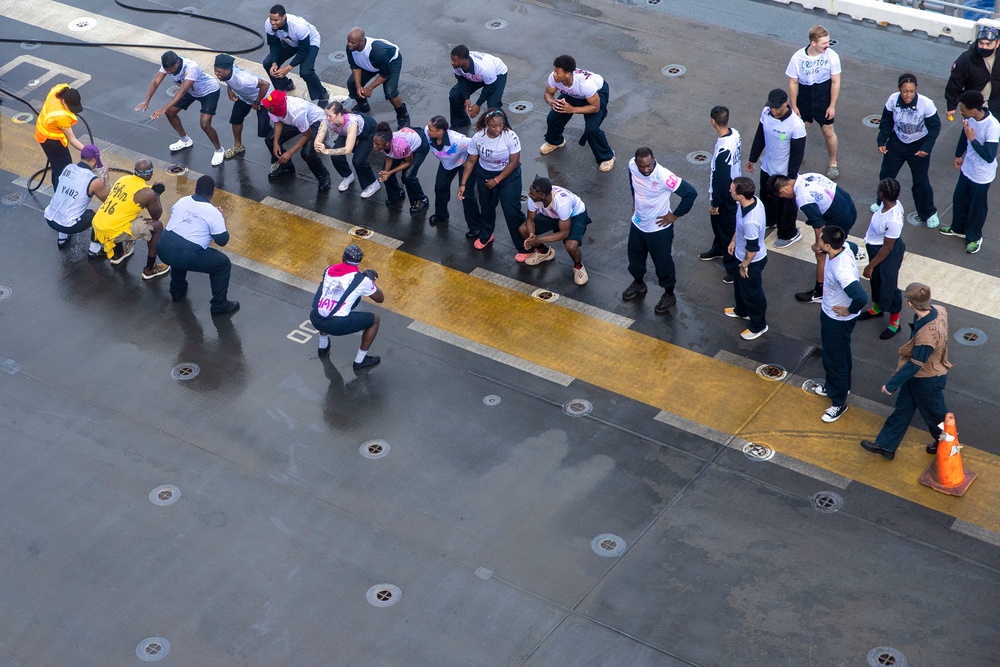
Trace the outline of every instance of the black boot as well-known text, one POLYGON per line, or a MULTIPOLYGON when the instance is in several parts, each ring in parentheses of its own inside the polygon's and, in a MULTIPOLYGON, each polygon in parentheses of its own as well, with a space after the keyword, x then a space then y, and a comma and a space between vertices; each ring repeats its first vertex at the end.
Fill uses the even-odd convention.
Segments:
POLYGON ((401 104, 396 110, 398 129, 400 130, 405 127, 409 127, 411 121, 405 104, 401 104))

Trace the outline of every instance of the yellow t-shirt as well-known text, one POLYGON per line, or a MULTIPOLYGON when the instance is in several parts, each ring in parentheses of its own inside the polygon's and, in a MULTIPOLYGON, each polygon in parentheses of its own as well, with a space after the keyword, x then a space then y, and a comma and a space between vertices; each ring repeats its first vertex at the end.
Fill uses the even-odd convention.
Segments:
POLYGON ((112 187, 110 193, 105 201, 95 214, 92 222, 94 234, 97 240, 103 243, 106 252, 109 257, 113 254, 114 239, 123 233, 130 233, 133 220, 141 213, 143 206, 134 202, 134 195, 141 190, 149 187, 148 183, 140 177, 131 174, 119 178, 112 187))

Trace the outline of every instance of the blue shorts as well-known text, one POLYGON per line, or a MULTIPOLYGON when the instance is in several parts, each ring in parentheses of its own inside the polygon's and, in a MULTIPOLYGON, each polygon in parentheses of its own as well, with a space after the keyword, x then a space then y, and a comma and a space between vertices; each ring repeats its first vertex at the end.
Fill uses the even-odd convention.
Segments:
MULTIPOLYGON (((592 221, 585 210, 582 214, 570 217, 570 232, 568 237, 564 241, 572 240, 582 244, 587 225, 592 221)), ((559 229, 559 220, 540 214, 536 214, 535 219, 535 230, 536 236, 552 232, 557 232, 559 229)))
POLYGON ((367 312, 352 312, 345 316, 321 318, 314 308, 310 315, 310 322, 320 333, 336 336, 342 336, 362 331, 374 325, 374 314, 367 312))

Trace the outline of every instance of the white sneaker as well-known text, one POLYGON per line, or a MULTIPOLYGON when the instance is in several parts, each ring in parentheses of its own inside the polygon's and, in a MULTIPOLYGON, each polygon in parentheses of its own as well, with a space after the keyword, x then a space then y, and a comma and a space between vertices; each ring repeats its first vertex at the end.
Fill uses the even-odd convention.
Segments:
POLYGON ((189 138, 187 140, 181 139, 174 143, 169 146, 169 150, 173 152, 182 150, 193 146, 193 140, 189 138))
POLYGON ((582 264, 579 269, 573 268, 574 282, 578 285, 584 285, 589 281, 589 276, 584 266, 582 264))
POLYGON ((219 166, 223 164, 225 157, 225 149, 219 149, 214 152, 211 162, 211 166, 219 166))
POLYGON ((753 332, 749 329, 744 330, 740 335, 742 339, 747 340, 753 340, 759 337, 768 332, 769 328, 766 324, 763 329, 758 332, 753 332))
POLYGON ((369 186, 363 190, 360 196, 365 199, 369 198, 379 191, 381 187, 381 183, 377 180, 369 186))
POLYGON ((936 228, 940 225, 940 221, 937 212, 927 219, 926 226, 931 229, 936 228))
POLYGON ((338 187, 338 191, 342 192, 346 191, 349 187, 355 180, 355 176, 353 173, 348 176, 343 178, 338 187))

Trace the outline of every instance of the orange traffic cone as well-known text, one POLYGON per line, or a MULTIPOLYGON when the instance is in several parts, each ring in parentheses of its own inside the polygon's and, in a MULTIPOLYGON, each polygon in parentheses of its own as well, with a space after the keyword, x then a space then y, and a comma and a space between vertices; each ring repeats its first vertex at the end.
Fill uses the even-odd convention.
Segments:
POLYGON ((939 442, 936 459, 920 477, 919 482, 940 492, 956 496, 962 496, 977 476, 975 472, 963 468, 960 450, 962 446, 958 440, 956 425, 953 413, 948 412, 942 425, 942 433, 939 442))

